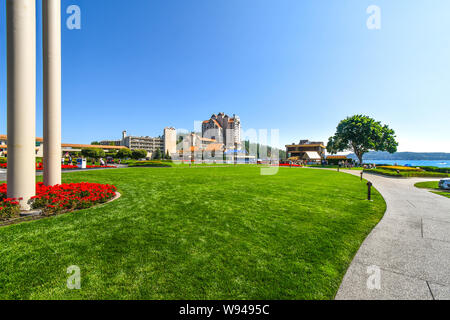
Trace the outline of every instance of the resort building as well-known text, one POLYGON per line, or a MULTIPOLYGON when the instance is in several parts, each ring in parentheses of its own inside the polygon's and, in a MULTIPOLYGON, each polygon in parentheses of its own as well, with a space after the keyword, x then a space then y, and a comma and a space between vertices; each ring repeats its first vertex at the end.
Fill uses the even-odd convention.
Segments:
POLYGON ((161 136, 155 138, 147 136, 137 137, 139 136, 128 136, 127 131, 123 131, 122 136, 122 145, 132 150, 146 150, 149 157, 158 149, 162 152, 164 149, 164 140, 161 136))
POLYGON ((215 139, 206 138, 199 135, 195 133, 190 133, 182 137, 182 142, 178 145, 177 155, 180 157, 186 157, 187 154, 190 158, 190 153, 194 153, 201 155, 206 152, 224 152, 224 146, 222 143, 218 143, 215 139))
POLYGON ((213 114, 209 120, 203 121, 202 126, 202 136, 211 139, 216 140, 216 142, 224 145, 226 149, 241 149, 241 122, 239 117, 234 114, 232 118, 222 112, 217 115, 213 114))
MULTIPOLYGON (((124 146, 99 145, 79 144, 74 144, 62 143, 62 155, 69 153, 76 152, 80 152, 84 149, 91 148, 102 149, 106 152, 115 150, 119 150, 125 148, 124 146)), ((0 156, 7 156, 8 152, 7 153, 8 147, 7 143, 9 138, 5 135, 0 135, 0 156)), ((43 138, 36 137, 36 152, 35 157, 43 157, 44 142, 43 138)))
POLYGON ((129 136, 126 130, 122 132, 122 140, 104 140, 99 142, 100 145, 107 146, 116 145, 128 148, 131 150, 146 150, 148 154, 148 157, 152 157, 153 153, 159 149, 162 153, 171 155, 176 153, 176 129, 171 127, 166 127, 164 130, 163 135, 158 137, 140 136, 129 136))
POLYGON ((323 142, 311 142, 308 140, 301 140, 298 145, 294 143, 290 145, 286 145, 286 153, 288 160, 295 161, 317 162, 319 163, 325 159, 325 154, 326 148, 323 142))
POLYGON ((328 155, 326 159, 328 164, 336 165, 340 163, 352 163, 354 162, 353 159, 349 158, 345 155, 328 155))
POLYGON ((164 154, 167 154, 171 155, 176 153, 177 149, 177 131, 175 128, 171 127, 165 127, 164 130, 163 138, 164 142, 164 154))

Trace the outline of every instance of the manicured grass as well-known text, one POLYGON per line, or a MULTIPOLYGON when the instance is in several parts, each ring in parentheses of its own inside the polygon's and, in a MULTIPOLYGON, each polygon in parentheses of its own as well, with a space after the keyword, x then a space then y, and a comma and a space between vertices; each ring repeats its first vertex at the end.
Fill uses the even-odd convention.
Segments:
POLYGON ((337 165, 308 165, 305 167, 318 168, 336 169, 336 171, 339 167, 342 170, 363 170, 363 167, 354 167, 348 168, 344 167, 340 167, 337 165))
POLYGON ((136 168, 69 173, 64 175, 64 182, 90 182, 115 184, 123 195, 119 200, 102 206, 47 219, 0 228, 0 299, 331 299, 335 296, 346 270, 365 237, 379 221, 385 212, 385 202, 375 190, 372 203, 365 200, 367 186, 357 177, 333 171, 283 168, 275 176, 262 176, 258 167, 237 166, 217 168, 136 168), (73 265, 81 267, 82 290, 70 290, 66 288, 67 268, 73 265))
POLYGON ((414 177, 429 177, 434 178, 445 177, 449 177, 449 175, 445 173, 434 172, 424 171, 420 172, 412 171, 403 171, 397 172, 393 170, 382 169, 376 168, 378 169, 365 169, 364 172, 368 173, 372 173, 386 176, 395 177, 401 177, 405 178, 414 177))
POLYGON ((420 188, 431 189, 435 189, 440 190, 439 186, 439 182, 437 181, 427 181, 425 182, 420 182, 415 184, 415 187, 420 188))
POLYGON ((420 188, 432 189, 437 190, 442 190, 440 191, 432 191, 433 193, 446 197, 450 198, 450 192, 448 191, 441 191, 443 190, 439 188, 439 182, 437 181, 431 181, 429 182, 423 182, 417 183, 416 182, 415 187, 420 188))
POLYGON ((438 195, 444 196, 445 197, 450 198, 450 192, 432 192, 438 195))

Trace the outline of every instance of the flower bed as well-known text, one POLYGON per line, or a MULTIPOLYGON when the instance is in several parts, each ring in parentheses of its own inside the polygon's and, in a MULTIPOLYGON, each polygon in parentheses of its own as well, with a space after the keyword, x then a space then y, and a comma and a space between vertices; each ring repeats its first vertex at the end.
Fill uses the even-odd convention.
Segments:
POLYGON ((279 164, 280 167, 303 167, 302 165, 294 164, 290 165, 292 164, 279 164))
POLYGON ((377 166, 377 168, 387 170, 397 171, 397 170, 402 172, 419 172, 423 171, 422 169, 413 167, 399 166, 377 166))
MULTIPOLYGON (((98 204, 107 202, 115 197, 116 193, 116 187, 112 185, 107 185, 92 183, 79 183, 65 184, 48 187, 41 183, 36 184, 36 196, 31 199, 29 203, 33 209, 41 209, 44 215, 49 215, 76 210, 88 208, 98 204)), ((0 220, 7 220, 16 217, 20 211, 18 199, 10 199, 6 198, 7 185, 3 183, 0 187, 0 220)))
POLYGON ((19 199, 7 198, 7 185, 5 184, 1 184, 0 187, 0 221, 7 220, 12 218, 16 216, 20 212, 19 203, 19 199))

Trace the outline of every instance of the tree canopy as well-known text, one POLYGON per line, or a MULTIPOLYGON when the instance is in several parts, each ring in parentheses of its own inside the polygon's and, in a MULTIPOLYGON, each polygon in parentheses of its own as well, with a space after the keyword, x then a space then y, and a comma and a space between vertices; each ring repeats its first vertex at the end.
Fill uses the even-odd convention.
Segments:
POLYGON ((362 164, 363 155, 370 151, 386 151, 390 153, 396 152, 398 144, 396 140, 395 132, 386 125, 384 125, 367 116, 361 115, 355 115, 341 121, 337 127, 335 135, 329 138, 327 149, 329 153, 334 154, 345 151, 353 151, 362 164))
POLYGON ((130 149, 124 148, 126 149, 120 149, 117 154, 117 157, 120 159, 125 159, 130 158, 132 157, 132 153, 130 149))
POLYGON ((163 155, 160 149, 158 147, 153 155, 153 158, 156 160, 162 159, 163 155))
POLYGON ((147 157, 147 151, 142 149, 137 149, 132 151, 131 157, 136 160, 142 159, 147 157))
POLYGON ((97 159, 103 157, 105 157, 105 151, 101 149, 97 148, 85 148, 87 149, 82 149, 82 151, 81 152, 84 157, 88 158, 92 158, 97 159))

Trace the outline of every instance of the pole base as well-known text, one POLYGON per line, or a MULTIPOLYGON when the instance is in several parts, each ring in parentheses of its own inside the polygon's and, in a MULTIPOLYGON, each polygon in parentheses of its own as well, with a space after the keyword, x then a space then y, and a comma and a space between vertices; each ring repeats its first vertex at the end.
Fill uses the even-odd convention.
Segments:
POLYGON ((28 211, 21 211, 20 216, 23 217, 33 217, 42 215, 42 210, 30 210, 28 211))

